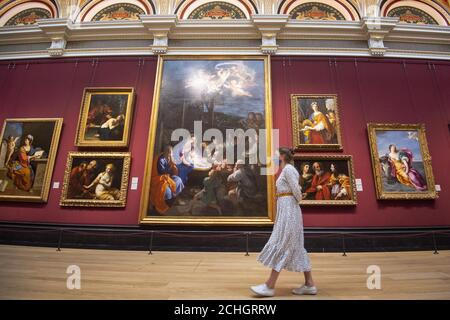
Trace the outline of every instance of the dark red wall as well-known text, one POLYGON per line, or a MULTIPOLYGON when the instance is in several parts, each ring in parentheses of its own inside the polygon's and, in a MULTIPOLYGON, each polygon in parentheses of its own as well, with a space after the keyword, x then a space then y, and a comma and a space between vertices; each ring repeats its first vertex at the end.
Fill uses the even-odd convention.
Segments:
POLYGON ((356 178, 362 178, 363 192, 358 192, 358 205, 354 207, 303 207, 305 226, 323 227, 340 226, 352 227, 381 226, 386 227, 397 226, 437 226, 450 225, 450 132, 448 126, 450 122, 450 62, 434 62, 429 66, 427 62, 378 59, 335 59, 321 58, 277 58, 272 59, 272 95, 274 115, 274 126, 280 129, 280 145, 291 145, 290 94, 321 94, 338 93, 344 150, 342 154, 353 155, 356 178), (434 201, 376 201, 366 125, 370 122, 391 123, 425 123, 436 183, 441 185, 440 198, 434 201))
MULTIPOLYGON (((126 208, 112 209, 97 208, 93 209, 83 209, 74 207, 63 208, 58 205, 62 189, 50 189, 48 203, 44 204, 0 202, 0 220, 67 223, 98 224, 110 225, 115 224, 137 225, 138 221, 139 204, 142 178, 145 164, 145 156, 156 70, 156 58, 106 58, 102 59, 56 60, 43 60, 31 62, 16 62, 16 69, 8 69, 8 63, 0 65, 0 91, 2 92, 0 102, 0 120, 3 125, 4 118, 33 117, 63 117, 64 122, 52 180, 62 184, 68 151, 77 151, 74 140, 84 87, 109 86, 136 87, 136 98, 129 150, 132 154, 130 179, 135 176, 139 178, 139 190, 129 190, 126 208)), ((100 149, 80 149, 83 151, 100 149)))
MULTIPOLYGON (((290 93, 319 94, 338 93, 344 148, 343 154, 353 154, 356 178, 362 178, 364 191, 358 193, 358 205, 354 207, 303 207, 305 225, 317 227, 436 226, 450 225, 450 132, 448 126, 450 122, 450 63, 403 60, 369 59, 290 58, 278 57, 272 59, 272 94, 274 127, 280 129, 281 145, 291 145, 290 93), (437 201, 376 201, 366 129, 367 122, 422 122, 426 124, 429 147, 432 157, 435 179, 443 188, 437 201)), ((136 88, 137 96, 129 150, 132 154, 131 177, 139 177, 139 190, 129 191, 126 209, 102 209, 60 208, 59 203, 61 189, 51 189, 48 204, 16 203, 0 202, 0 220, 111 225, 115 224, 134 225, 138 223, 139 200, 142 182, 156 68, 156 58, 143 58, 64 59, 16 62, 15 69, 7 62, 0 63, 0 119, 19 117, 64 117, 64 125, 52 180, 62 182, 68 151, 76 151, 74 140, 83 89, 88 86, 132 86, 136 88)))

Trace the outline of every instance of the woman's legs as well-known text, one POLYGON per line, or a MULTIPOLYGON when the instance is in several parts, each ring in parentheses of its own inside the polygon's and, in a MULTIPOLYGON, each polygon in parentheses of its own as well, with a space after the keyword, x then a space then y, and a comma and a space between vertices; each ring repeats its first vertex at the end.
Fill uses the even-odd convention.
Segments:
POLYGON ((271 289, 273 289, 274 288, 280 273, 273 269, 272 270, 268 280, 266 282, 267 287, 271 289))
POLYGON ((313 282, 312 272, 310 271, 306 271, 304 272, 305 284, 306 286, 310 287, 314 286, 314 280, 313 282))

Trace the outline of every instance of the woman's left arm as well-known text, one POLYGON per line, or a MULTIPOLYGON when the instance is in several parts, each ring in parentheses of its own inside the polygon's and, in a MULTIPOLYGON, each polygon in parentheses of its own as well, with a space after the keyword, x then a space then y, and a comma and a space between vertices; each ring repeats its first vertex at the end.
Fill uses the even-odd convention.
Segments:
POLYGON ((286 179, 291 190, 293 194, 297 201, 298 202, 300 202, 302 198, 301 187, 299 183, 299 175, 296 169, 292 166, 288 166, 284 169, 288 171, 285 174, 286 179))

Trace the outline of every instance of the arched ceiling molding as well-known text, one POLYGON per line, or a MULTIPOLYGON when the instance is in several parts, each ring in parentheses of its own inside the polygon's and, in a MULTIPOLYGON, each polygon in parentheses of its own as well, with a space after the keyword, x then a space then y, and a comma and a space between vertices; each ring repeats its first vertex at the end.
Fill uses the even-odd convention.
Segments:
POLYGON ((232 5, 236 7, 245 14, 246 19, 250 19, 251 15, 258 13, 257 6, 252 1, 248 0, 220 0, 216 1, 206 0, 184 0, 176 7, 175 14, 181 19, 187 19, 192 14, 194 10, 206 4, 216 2, 223 2, 232 5))
POLYGON ((424 12, 430 16, 440 25, 445 26, 449 26, 450 16, 446 9, 439 3, 434 1, 418 0, 386 0, 381 2, 381 16, 388 16, 389 12, 396 8, 405 6, 406 7, 411 7, 416 8, 424 12))
POLYGON ((27 0, 17 0, 9 2, 2 7, 0 11, 0 26, 4 26, 6 23, 19 14, 25 11, 32 13, 32 9, 44 10, 50 12, 50 18, 58 17, 58 7, 54 1, 46 0, 37 0, 33 1, 27 0))
POLYGON ((103 10, 109 7, 114 6, 121 4, 127 4, 138 7, 145 14, 155 14, 155 9, 154 5, 152 1, 142 0, 93 0, 87 2, 80 10, 75 19, 76 22, 83 22, 92 21, 95 16, 103 10))
POLYGON ((353 4, 346 0, 312 0, 314 1, 308 0, 285 0, 281 1, 277 11, 280 14, 289 14, 297 7, 309 3, 317 3, 332 7, 333 8, 344 16, 345 20, 350 21, 360 21, 360 15, 358 10, 353 4))

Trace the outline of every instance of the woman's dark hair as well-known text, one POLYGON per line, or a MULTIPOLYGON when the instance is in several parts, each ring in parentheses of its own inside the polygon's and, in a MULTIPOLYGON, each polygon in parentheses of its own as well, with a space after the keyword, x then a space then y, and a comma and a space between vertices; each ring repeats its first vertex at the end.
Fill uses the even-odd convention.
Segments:
POLYGON ((285 161, 288 162, 292 162, 293 160, 293 158, 294 152, 292 148, 282 147, 280 147, 279 150, 279 154, 285 156, 285 161))

